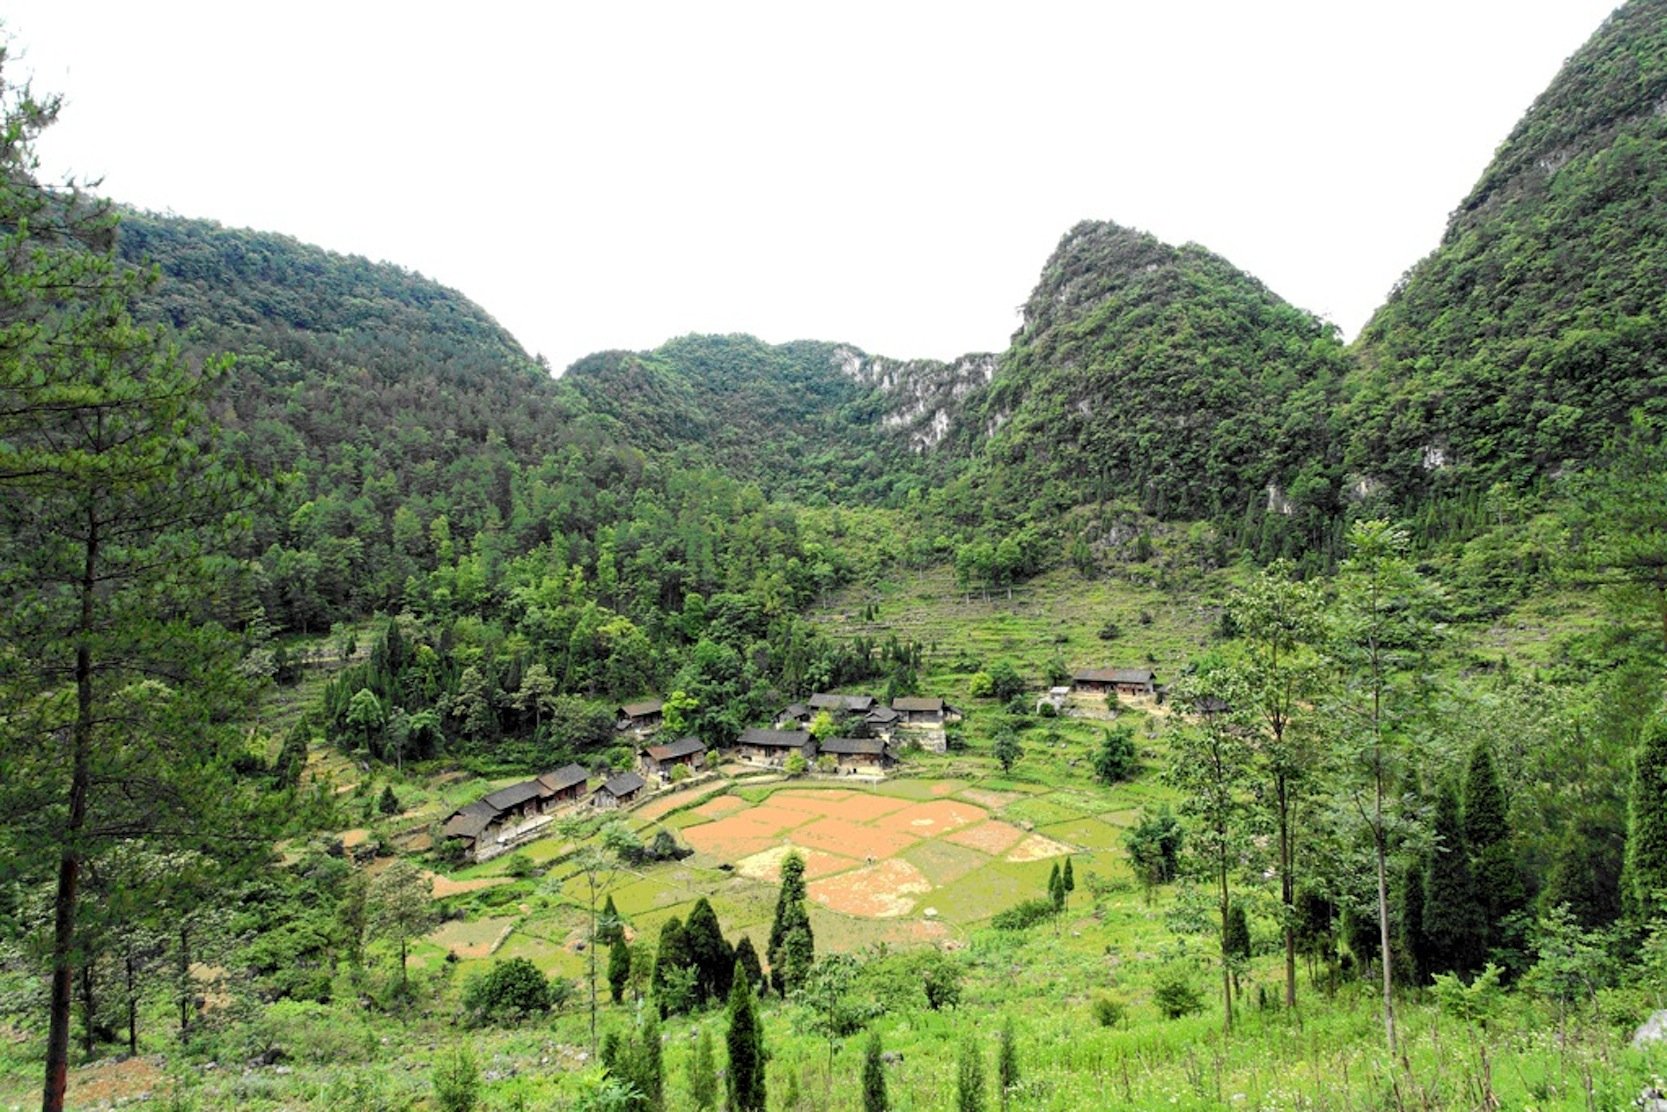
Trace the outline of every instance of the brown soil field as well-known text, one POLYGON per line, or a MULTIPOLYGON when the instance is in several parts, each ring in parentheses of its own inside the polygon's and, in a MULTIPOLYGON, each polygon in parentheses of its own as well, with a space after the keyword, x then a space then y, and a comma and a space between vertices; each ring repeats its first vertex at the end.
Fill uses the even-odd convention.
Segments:
POLYGON ((747 805, 745 800, 733 795, 721 795, 710 800, 693 809, 694 813, 711 818, 717 818, 745 808, 747 805))
POLYGON ((975 806, 948 800, 941 800, 909 806, 890 815, 878 819, 873 823, 877 828, 925 837, 936 836, 985 819, 987 812, 975 806))
POLYGON ((1002 854, 1025 836, 1025 832, 1013 825, 999 821, 991 821, 954 832, 946 836, 948 841, 994 855, 1002 854))
POLYGON ((958 796, 968 801, 991 810, 996 810, 1025 797, 1021 792, 1004 792, 974 788, 961 791, 958 796))
POLYGON ((930 892, 932 886, 923 873, 905 860, 893 859, 812 882, 807 886, 808 896, 830 909, 852 915, 881 918, 906 915, 915 908, 914 896, 930 892))
POLYGON ((824 818, 795 831, 793 841, 806 846, 832 853, 865 858, 882 859, 892 857, 917 839, 914 835, 897 831, 883 830, 871 825, 864 825, 837 818, 824 818))
MULTIPOLYGON (((791 844, 782 844, 743 859, 735 864, 737 873, 748 878, 778 884, 782 862, 789 853, 796 850, 791 844)), ((861 863, 857 860, 816 850, 806 851, 798 850, 805 863, 805 876, 812 880, 853 868, 861 863)))

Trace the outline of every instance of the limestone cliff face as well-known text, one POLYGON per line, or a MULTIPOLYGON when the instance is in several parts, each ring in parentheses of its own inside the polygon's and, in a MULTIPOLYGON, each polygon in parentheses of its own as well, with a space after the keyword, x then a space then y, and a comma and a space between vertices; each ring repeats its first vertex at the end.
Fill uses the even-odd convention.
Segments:
POLYGON ((833 359, 840 372, 881 395, 883 410, 882 427, 903 439, 911 453, 923 454, 940 449, 967 426, 966 415, 978 410, 982 395, 994 377, 998 360, 994 354, 969 354, 951 362, 931 360, 895 360, 867 354, 847 345, 834 350, 833 359))

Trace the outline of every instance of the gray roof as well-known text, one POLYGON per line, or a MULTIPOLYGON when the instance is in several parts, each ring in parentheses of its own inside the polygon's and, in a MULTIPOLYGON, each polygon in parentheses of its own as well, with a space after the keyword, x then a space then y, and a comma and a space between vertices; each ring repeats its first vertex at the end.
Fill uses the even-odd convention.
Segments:
POLYGON ((642 789, 646 783, 640 775, 634 772, 627 772, 614 777, 605 782, 599 790, 607 792, 616 797, 621 797, 642 789))
POLYGON ((749 728, 742 731, 737 744, 771 748, 800 748, 810 741, 810 734, 806 731, 787 731, 758 728, 749 728))
POLYGON ((889 707, 879 706, 868 712, 865 718, 868 722, 885 723, 894 722, 902 717, 901 712, 889 707))
POLYGON ((706 752, 706 745, 696 737, 690 736, 668 744, 652 746, 645 750, 648 756, 658 761, 664 761, 706 752))
POLYGON ((880 738, 866 738, 830 737, 819 742, 821 752, 839 755, 884 755, 886 751, 884 743, 880 738))
POLYGON ((449 817, 442 828, 442 836, 475 839, 498 817, 501 811, 483 799, 469 804, 455 812, 449 817))
POLYGON ((892 708, 901 712, 936 712, 940 713, 944 711, 944 700, 940 697, 900 697, 892 700, 892 708))
POLYGON ((795 703, 790 705, 781 713, 780 718, 787 719, 793 719, 809 717, 810 713, 810 709, 805 703, 795 703))
POLYGON ((588 772, 578 764, 569 764, 559 769, 541 775, 536 779, 548 792, 553 793, 562 791, 575 785, 584 785, 588 780, 588 772))
POLYGON ((490 805, 500 812, 508 810, 520 804, 539 797, 543 794, 538 780, 529 780, 497 790, 482 798, 482 802, 490 805))
POLYGON ((844 695, 817 693, 810 697, 809 706, 816 710, 866 711, 872 708, 876 701, 871 695, 844 695))
POLYGON ((1120 684, 1151 684, 1155 674, 1149 669, 1084 669, 1076 672, 1073 677, 1074 681, 1120 684))
POLYGON ((623 704, 620 709, 623 715, 628 718, 634 718, 647 717, 663 713, 663 700, 653 699, 623 704))

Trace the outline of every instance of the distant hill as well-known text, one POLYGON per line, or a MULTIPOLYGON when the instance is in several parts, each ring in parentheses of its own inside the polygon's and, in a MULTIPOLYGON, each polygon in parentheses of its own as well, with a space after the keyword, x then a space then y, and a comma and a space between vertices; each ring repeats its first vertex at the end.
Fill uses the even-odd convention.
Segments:
POLYGON ((981 404, 989 467, 1013 472, 1011 485, 1054 506, 1108 498, 1133 500, 1158 516, 1209 517, 1237 513, 1266 502, 1282 505, 1288 489, 1329 497, 1336 484, 1329 461, 1326 407, 1331 390, 1345 369, 1344 350, 1331 327, 1285 301, 1219 256, 1195 245, 1172 247, 1143 232, 1110 223, 1084 221, 1063 237, 1024 308, 1023 324, 981 404))
POLYGON ((1565 65, 1504 141, 1472 191, 1455 209, 1439 248, 1409 271, 1354 345, 1361 364, 1343 420, 1350 468, 1388 483, 1399 498, 1502 480, 1522 487, 1592 457, 1632 408, 1641 407, 1660 420, 1667 412, 1667 1, 1635 0, 1618 10, 1565 65))

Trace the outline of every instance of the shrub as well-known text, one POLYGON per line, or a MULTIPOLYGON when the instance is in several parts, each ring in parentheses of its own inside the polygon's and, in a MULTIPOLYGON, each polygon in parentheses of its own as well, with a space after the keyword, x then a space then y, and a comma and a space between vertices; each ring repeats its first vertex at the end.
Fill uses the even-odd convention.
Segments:
POLYGON ((379 799, 378 808, 382 814, 387 815, 399 814, 401 806, 397 797, 390 785, 386 785, 379 799))
POLYGON ((1096 633, 1099 640, 1109 641, 1117 639, 1121 634, 1120 625, 1114 620, 1106 620, 1096 633))
POLYGON ((1025 929, 1043 921, 1054 915, 1057 909, 1052 898, 1037 898, 1024 901, 998 913, 991 920, 992 926, 1004 930, 1018 930, 1025 929))
POLYGON ((1036 713, 1039 717, 1048 718, 1055 718, 1058 714, 1058 710, 1052 702, 1042 702, 1036 708, 1036 713))
POLYGON ((1178 965, 1173 964, 1161 969, 1154 988, 1153 1002, 1167 1019, 1174 1019, 1203 1011, 1204 1006, 1202 998, 1185 970, 1178 965))
POLYGON ((470 979, 463 989, 463 1004, 468 1022, 472 1027, 496 1022, 516 1023, 531 1015, 549 1012, 551 1004, 549 983, 540 971, 526 958, 511 958, 495 963, 485 974, 470 979))
POLYGON ((519 878, 525 878, 534 875, 536 870, 533 861, 525 853, 514 853, 507 859, 505 871, 508 876, 519 878))
POLYGON ((1127 725, 1106 729, 1101 747, 1094 757, 1094 767, 1097 778, 1106 784, 1116 783, 1129 777, 1136 764, 1136 748, 1132 731, 1127 725))
POLYGON ((1098 994, 1091 1003, 1091 1011, 1098 1024, 1103 1027, 1115 1027, 1121 1024, 1126 1014, 1125 1004, 1117 998, 1103 994, 1098 994))
POLYGON ((977 698, 988 698, 994 693, 994 682, 989 673, 982 671, 977 671, 969 678, 967 691, 970 697, 977 698))
POLYGON ((794 751, 787 757, 783 767, 788 776, 796 777, 805 774, 809 767, 809 762, 802 752, 794 751))
POLYGON ((671 783, 681 783, 688 780, 691 776, 692 772, 689 766, 685 764, 678 764, 673 769, 669 776, 671 783))
POLYGON ((922 971, 922 985, 929 1008, 936 1011, 957 1007, 960 1001, 961 985, 961 971, 953 961, 941 955, 937 955, 926 963, 922 971))
POLYGON ((436 1063, 432 1076, 436 1107, 443 1112, 470 1112, 478 1101, 480 1082, 478 1070, 469 1046, 464 1043, 458 1045, 453 1052, 436 1063))

